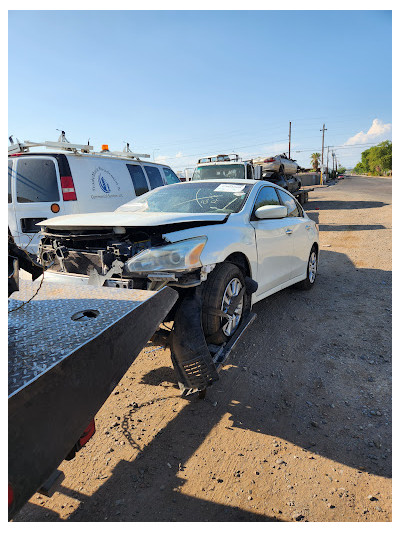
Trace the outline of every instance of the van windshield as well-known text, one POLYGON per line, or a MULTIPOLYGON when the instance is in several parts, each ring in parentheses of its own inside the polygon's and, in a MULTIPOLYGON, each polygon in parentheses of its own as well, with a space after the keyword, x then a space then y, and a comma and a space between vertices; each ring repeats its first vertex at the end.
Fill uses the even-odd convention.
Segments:
POLYGON ((118 208, 116 211, 133 212, 172 213, 216 213, 229 214, 240 211, 243 206, 248 194, 253 186, 240 183, 221 183, 217 182, 211 182, 197 183, 191 182, 181 183, 156 189, 145 194, 118 208))
POLYGON ((198 166, 195 170, 193 175, 192 180, 221 179, 245 179, 245 169, 244 165, 238 164, 222 164, 220 165, 210 165, 198 166))

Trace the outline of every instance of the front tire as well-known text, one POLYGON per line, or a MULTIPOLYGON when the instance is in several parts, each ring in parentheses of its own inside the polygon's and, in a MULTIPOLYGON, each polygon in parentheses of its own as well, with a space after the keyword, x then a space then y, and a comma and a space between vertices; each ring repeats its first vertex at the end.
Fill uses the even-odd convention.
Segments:
POLYGON ((315 284, 317 274, 318 258, 318 254, 316 245, 313 246, 310 252, 307 268, 307 275, 306 279, 295 285, 302 290, 310 290, 315 284))
POLYGON ((222 317, 217 313, 225 312, 235 296, 239 294, 245 286, 245 276, 239 267, 233 263, 225 262, 216 266, 209 276, 205 284, 203 294, 203 301, 202 322, 203 330, 207 343, 219 345, 229 340, 239 326, 245 314, 250 308, 250 297, 245 290, 238 304, 232 313, 230 318, 222 317))

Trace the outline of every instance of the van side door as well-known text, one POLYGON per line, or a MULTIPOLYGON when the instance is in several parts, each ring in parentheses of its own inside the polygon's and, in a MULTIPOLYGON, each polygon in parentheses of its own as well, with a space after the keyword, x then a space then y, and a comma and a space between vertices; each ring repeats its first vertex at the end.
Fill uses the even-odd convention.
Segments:
POLYGON ((150 185, 151 189, 155 189, 156 188, 164 185, 164 181, 161 175, 161 173, 159 167, 155 165, 150 163, 145 163, 147 164, 143 164, 144 169, 147 175, 150 185))
POLYGON ((132 181, 136 196, 137 197, 142 195, 149 191, 150 187, 142 166, 139 164, 130 163, 126 165, 132 180, 132 181))

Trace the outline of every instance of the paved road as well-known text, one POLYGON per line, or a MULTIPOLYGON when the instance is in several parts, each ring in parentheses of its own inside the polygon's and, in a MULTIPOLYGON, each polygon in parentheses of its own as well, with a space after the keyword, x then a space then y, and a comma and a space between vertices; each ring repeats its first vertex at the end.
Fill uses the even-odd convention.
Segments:
POLYGON ((320 225, 321 250, 318 282, 312 291, 306 293, 290 288, 256 305, 257 319, 221 374, 221 380, 210 389, 205 400, 179 398, 168 352, 148 344, 97 416, 97 434, 72 462, 61 464, 65 477, 52 500, 36 494, 19 514, 15 521, 71 520, 81 521, 390 521, 391 512, 391 179, 349 177, 333 186, 318 188, 310 196, 307 211, 320 225))

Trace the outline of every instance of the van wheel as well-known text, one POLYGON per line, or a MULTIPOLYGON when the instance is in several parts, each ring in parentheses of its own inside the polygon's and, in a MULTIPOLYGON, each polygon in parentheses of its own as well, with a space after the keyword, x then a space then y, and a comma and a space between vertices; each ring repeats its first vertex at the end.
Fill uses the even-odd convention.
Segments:
POLYGON ((318 259, 317 249, 315 245, 313 245, 309 257, 307 268, 307 275, 306 279, 296 284, 296 287, 302 290, 310 290, 314 285, 316 280, 318 259))
POLYGON ((245 313, 250 309, 251 298, 247 293, 245 289, 245 278, 243 273, 240 268, 232 263, 225 262, 218 265, 210 274, 205 284, 203 292, 203 299, 202 322, 203 330, 207 343, 219 345, 229 340, 239 326, 245 313), (237 296, 239 296, 234 309, 229 309, 229 307, 237 296), (221 316, 221 312, 226 313, 229 310, 229 318, 221 316))

